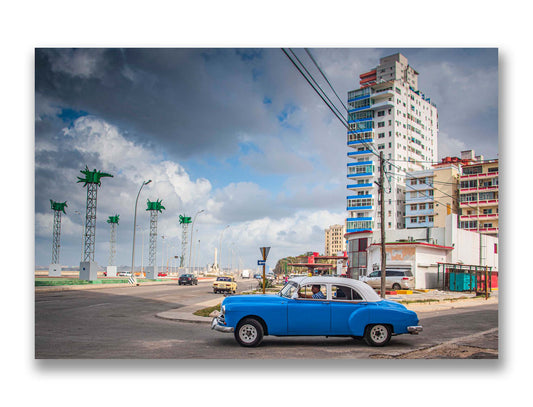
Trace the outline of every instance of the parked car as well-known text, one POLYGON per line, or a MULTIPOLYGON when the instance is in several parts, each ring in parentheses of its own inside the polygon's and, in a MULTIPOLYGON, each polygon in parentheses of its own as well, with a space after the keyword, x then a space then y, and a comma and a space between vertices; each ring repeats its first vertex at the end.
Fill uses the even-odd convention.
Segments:
MULTIPOLYGON (((403 289, 407 290, 414 289, 415 285, 415 281, 410 269, 387 269, 386 276, 386 289, 398 290, 403 289)), ((372 272, 367 276, 360 279, 375 289, 381 289, 381 270, 377 270, 372 272)))
POLYGON ((242 346, 250 347, 259 345, 265 335, 282 336, 342 336, 363 337, 370 346, 384 346, 390 341, 391 336, 409 333, 417 334, 423 330, 416 313, 407 309, 404 305, 391 301, 381 299, 369 285, 357 280, 327 276, 291 278, 278 294, 266 295, 238 295, 225 298, 222 303, 220 315, 212 320, 211 328, 223 332, 229 333, 233 332, 236 340, 242 346), (314 294, 322 293, 323 299, 309 298, 314 294))
POLYGON ((198 280, 196 276, 192 274, 183 274, 179 277, 178 281, 178 285, 196 285, 198 284, 198 280))
POLYGON ((237 284, 235 281, 234 277, 229 275, 227 276, 219 276, 213 284, 213 291, 214 293, 225 292, 230 292, 235 293, 237 288, 237 284))
POLYGON ((132 276, 132 273, 129 271, 119 271, 117 274, 117 276, 124 276, 128 277, 132 276))

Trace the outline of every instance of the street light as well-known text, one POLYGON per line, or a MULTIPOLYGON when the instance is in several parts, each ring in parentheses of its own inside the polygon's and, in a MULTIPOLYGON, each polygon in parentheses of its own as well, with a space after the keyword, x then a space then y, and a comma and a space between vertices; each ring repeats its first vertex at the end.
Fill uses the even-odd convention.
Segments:
POLYGON ((188 266, 189 272, 191 272, 191 258, 192 246, 194 229, 194 225, 197 215, 205 211, 206 210, 199 210, 195 215, 193 219, 192 226, 190 241, 189 259, 188 266))
POLYGON ((83 217, 81 212, 77 210, 75 210, 74 213, 79 215, 81 220, 82 231, 81 240, 81 253, 80 262, 84 261, 83 260, 84 239, 84 235, 85 229, 83 217))
POLYGON ((135 246, 136 226, 136 215, 138 200, 141 191, 144 186, 152 182, 153 181, 149 180, 147 181, 143 181, 143 183, 140 188, 136 198, 134 214, 133 236, 132 259, 132 266, 131 270, 132 276, 135 282, 134 267, 135 246))
POLYGON ((226 226, 221 232, 219 240, 219 256, 220 270, 222 270, 221 253, 221 243, 223 234, 226 229, 229 228, 230 225, 226 225, 226 226))

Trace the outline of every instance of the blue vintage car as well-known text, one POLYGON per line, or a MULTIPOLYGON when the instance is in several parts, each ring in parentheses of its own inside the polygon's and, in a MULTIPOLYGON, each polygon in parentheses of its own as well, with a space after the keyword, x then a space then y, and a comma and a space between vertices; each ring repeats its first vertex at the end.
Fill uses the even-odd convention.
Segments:
POLYGON ((406 334, 417 334, 422 331, 417 315, 401 304, 388 300, 381 299, 370 286, 361 281, 338 277, 322 276, 320 277, 299 277, 289 280, 277 295, 242 295, 226 297, 222 303, 220 316, 214 318, 211 325, 215 330, 234 334, 235 338, 240 345, 249 347, 259 345, 265 335, 284 336, 342 336, 363 337, 370 346, 385 346, 393 335, 406 334))

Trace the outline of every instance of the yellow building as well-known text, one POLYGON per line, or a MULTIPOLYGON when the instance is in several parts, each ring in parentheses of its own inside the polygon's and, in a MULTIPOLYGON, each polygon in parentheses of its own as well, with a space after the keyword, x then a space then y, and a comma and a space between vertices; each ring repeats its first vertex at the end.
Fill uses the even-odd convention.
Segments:
POLYGON ((492 236, 498 236, 499 229, 498 224, 499 215, 498 211, 499 201, 498 174, 498 159, 494 160, 489 160, 463 165, 459 188, 460 204, 461 213, 460 216, 460 228, 485 234, 492 236))
POLYGON ((344 234, 346 233, 346 229, 344 225, 333 225, 325 230, 325 256, 332 256, 337 255, 338 252, 344 252, 346 249, 344 234))
POLYGON ((447 214, 459 214, 459 207, 458 184, 460 173, 460 164, 457 162, 447 162, 447 159, 443 159, 441 163, 434 165, 433 173, 434 195, 434 220, 433 227, 445 227, 447 214))

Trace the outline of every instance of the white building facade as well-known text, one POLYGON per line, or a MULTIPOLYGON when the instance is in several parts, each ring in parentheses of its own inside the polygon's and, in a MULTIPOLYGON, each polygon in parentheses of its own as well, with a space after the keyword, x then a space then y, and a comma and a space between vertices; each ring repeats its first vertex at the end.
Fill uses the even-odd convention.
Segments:
POLYGON ((379 178, 379 153, 383 151, 385 160, 391 160, 386 164, 385 199, 385 230, 405 229, 405 186, 406 172, 410 172, 430 169, 432 164, 437 161, 438 116, 437 107, 418 88, 418 73, 409 65, 406 57, 401 54, 394 54, 380 59, 380 64, 375 68, 360 75, 360 88, 348 92, 348 120, 349 128, 347 132, 348 159, 347 168, 347 208, 346 233, 348 254, 354 261, 349 261, 353 277, 364 273, 364 263, 356 260, 362 256, 358 252, 370 245, 370 240, 359 242, 360 239, 369 239, 373 230, 381 228, 378 189, 375 183, 379 178))

